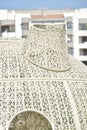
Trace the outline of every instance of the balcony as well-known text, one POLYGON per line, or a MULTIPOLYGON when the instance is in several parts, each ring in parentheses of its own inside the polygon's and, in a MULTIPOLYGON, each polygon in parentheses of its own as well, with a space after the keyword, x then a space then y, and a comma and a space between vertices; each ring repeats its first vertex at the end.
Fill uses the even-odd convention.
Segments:
POLYGON ((15 37, 15 32, 4 32, 1 34, 2 38, 11 38, 15 37))
POLYGON ((66 33, 69 35, 73 34, 73 29, 68 29, 67 28, 66 33))
POLYGON ((87 56, 82 55, 84 56, 79 56, 79 60, 82 61, 87 61, 87 56))
POLYGON ((82 61, 87 61, 87 48, 85 49, 79 49, 79 59, 82 61))
POLYGON ((79 39, 79 44, 80 48, 82 45, 83 47, 87 47, 87 36, 80 36, 79 39))
POLYGON ((79 48, 87 49, 87 42, 83 42, 85 43, 80 43, 79 46, 79 48))
POLYGON ((79 30, 78 35, 81 36, 87 36, 87 30, 79 30))
POLYGON ((83 61, 87 61, 87 48, 80 48, 79 51, 79 60, 83 61))
POLYGON ((16 24, 15 23, 15 20, 1 20, 0 23, 1 21, 1 26, 12 25, 16 24))
POLYGON ((1 34, 0 32, 1 36, 2 37, 4 37, 2 38, 7 37, 15 37, 15 25, 4 25, 2 26, 1 27, 1 34))
POLYGON ((87 23, 79 23, 79 36, 87 36, 87 23))

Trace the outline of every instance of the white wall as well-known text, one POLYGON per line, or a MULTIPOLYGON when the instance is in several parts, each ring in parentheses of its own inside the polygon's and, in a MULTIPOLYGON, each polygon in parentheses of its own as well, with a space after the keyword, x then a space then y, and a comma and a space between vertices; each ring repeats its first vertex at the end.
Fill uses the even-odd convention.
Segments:
POLYGON ((7 10, 0 10, 0 20, 6 20, 7 18, 7 14, 8 14, 7 10))
POLYGON ((22 22, 22 18, 30 18, 30 14, 26 14, 18 13, 15 15, 15 23, 16 35, 17 38, 21 38, 22 36, 22 30, 21 26, 22 22))
POLYGON ((79 29, 78 22, 78 12, 76 11, 73 17, 73 39, 74 51, 74 55, 78 60, 79 58, 79 32, 78 27, 79 29))

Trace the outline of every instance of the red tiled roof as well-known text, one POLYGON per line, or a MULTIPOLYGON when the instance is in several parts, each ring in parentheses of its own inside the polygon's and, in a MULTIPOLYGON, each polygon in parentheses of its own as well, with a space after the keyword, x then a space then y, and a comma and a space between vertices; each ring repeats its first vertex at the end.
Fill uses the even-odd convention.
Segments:
POLYGON ((40 19, 38 18, 47 19, 45 18, 49 19, 53 18, 51 19, 56 18, 64 18, 64 15, 62 14, 50 14, 48 15, 31 15, 31 19, 40 19))

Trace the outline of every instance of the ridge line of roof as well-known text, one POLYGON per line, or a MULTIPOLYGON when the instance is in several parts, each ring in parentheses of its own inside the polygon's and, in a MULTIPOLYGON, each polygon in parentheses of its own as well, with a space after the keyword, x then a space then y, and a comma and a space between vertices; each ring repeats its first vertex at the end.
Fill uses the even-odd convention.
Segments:
POLYGON ((12 81, 10 82, 15 81, 31 81, 29 80, 34 81, 32 80, 37 81, 39 80, 42 81, 40 80, 45 81, 58 81, 56 80, 60 81, 58 80, 63 81, 67 80, 68 82, 68 80, 71 81, 76 82, 74 81, 79 82, 83 82, 81 81, 85 82, 83 81, 87 82, 87 79, 85 78, 75 78, 77 79, 69 78, 49 78, 45 77, 47 78, 11 78, 7 79, 7 78, 0 79, 0 82, 7 82, 5 81, 9 82, 12 81))

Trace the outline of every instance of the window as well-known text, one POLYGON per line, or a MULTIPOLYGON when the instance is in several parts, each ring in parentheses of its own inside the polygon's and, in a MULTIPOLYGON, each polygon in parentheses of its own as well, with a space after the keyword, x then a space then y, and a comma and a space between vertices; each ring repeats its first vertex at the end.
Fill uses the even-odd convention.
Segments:
POLYGON ((72 47, 68 47, 68 53, 72 55, 73 55, 73 48, 72 47))
POLYGON ((23 23, 22 26, 22 30, 29 30, 29 26, 28 23, 23 23))
POLYGON ((79 30, 87 30, 87 23, 79 23, 79 30))
POLYGON ((84 56, 87 55, 87 49, 80 49, 80 55, 84 56))
POLYGON ((87 36, 81 36, 83 37, 79 37, 79 43, 87 43, 87 36))
POLYGON ((81 61, 86 65, 87 65, 87 61, 81 61))
POLYGON ((27 35, 23 35, 22 38, 27 38, 27 35))
POLYGON ((15 32, 15 25, 5 25, 7 26, 2 26, 1 28, 1 32, 6 32, 4 31, 11 32, 15 32))
POLYGON ((9 28, 9 32, 15 32, 15 25, 10 25, 9 28))
POLYGON ((72 29, 72 22, 67 22, 67 29, 72 29))
POLYGON ((68 34, 67 37, 67 43, 69 43, 73 42, 73 35, 72 34, 68 34))
POLYGON ((8 24, 7 26, 2 26, 1 28, 1 32, 3 32, 7 31, 8 33, 9 28, 8 24))

